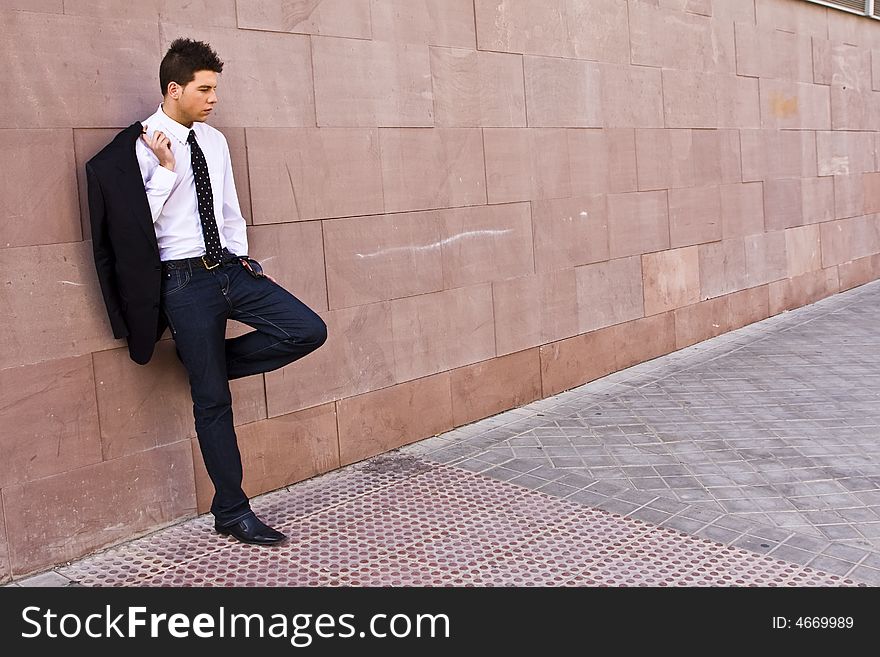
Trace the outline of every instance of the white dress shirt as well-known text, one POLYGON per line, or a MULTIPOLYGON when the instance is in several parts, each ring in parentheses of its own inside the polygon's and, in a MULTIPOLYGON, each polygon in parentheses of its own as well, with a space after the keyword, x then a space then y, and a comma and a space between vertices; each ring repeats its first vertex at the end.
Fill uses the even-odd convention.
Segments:
MULTIPOLYGON (((146 126, 148 136, 159 130, 170 139, 170 147, 175 159, 174 172, 161 166, 158 159, 141 138, 137 140, 136 153, 152 215, 161 261, 201 256, 206 253, 191 163, 191 150, 187 140, 190 129, 167 116, 160 105, 156 113, 140 123, 146 126)), ((246 255, 248 251, 245 221, 241 213, 234 182, 227 140, 221 132, 203 122, 194 122, 192 129, 207 162, 212 191, 214 212, 222 246, 237 255, 246 255)))

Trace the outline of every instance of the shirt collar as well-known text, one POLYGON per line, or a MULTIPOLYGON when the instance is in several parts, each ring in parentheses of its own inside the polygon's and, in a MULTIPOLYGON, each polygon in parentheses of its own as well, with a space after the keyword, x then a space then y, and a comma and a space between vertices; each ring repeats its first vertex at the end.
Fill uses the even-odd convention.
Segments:
POLYGON ((190 129, 171 118, 164 112, 161 104, 160 103, 157 113, 165 127, 165 131, 170 134, 181 143, 186 144, 190 129))

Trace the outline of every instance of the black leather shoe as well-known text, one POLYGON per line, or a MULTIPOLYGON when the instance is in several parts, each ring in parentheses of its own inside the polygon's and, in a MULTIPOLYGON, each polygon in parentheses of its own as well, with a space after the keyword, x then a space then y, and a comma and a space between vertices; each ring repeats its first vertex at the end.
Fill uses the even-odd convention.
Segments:
POLYGON ((225 535, 230 535, 242 542, 250 544, 265 545, 271 545, 280 543, 288 539, 286 536, 280 532, 266 525, 255 516, 250 516, 231 526, 222 527, 215 524, 215 530, 219 533, 225 535))

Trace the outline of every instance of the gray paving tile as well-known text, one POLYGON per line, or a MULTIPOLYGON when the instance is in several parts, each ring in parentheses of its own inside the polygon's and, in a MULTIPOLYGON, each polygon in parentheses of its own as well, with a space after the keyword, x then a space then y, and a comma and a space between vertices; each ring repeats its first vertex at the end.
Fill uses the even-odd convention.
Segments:
POLYGON ((730 530, 716 525, 708 525, 698 531, 697 535, 726 545, 731 543, 743 535, 742 532, 730 530))
POLYGON ((584 489, 574 493, 567 498, 567 501, 578 503, 588 506, 595 507, 609 499, 607 496, 602 495, 593 492, 589 489, 584 489))
POLYGON ((767 554, 777 547, 780 543, 749 534, 745 534, 734 540, 730 545, 734 547, 743 549, 760 554, 767 554))
POLYGON ((785 545, 798 548, 815 554, 819 554, 828 549, 832 544, 827 540, 799 534, 791 535, 785 542, 785 545))
POLYGON ((857 566, 853 563, 824 555, 819 555, 807 564, 811 568, 840 576, 845 576, 857 566))
POLYGON ((863 566, 856 566, 849 574, 849 578, 850 578, 856 581, 863 582, 872 586, 880 586, 880 570, 863 566))
POLYGON ((71 579, 59 573, 51 570, 33 576, 21 579, 16 582, 19 587, 68 587, 71 583, 71 579))
POLYGON ((708 523, 691 519, 681 516, 672 516, 661 524, 666 527, 667 527, 691 534, 695 534, 708 523))
POLYGON ((769 555, 778 559, 805 566, 817 556, 813 553, 809 552, 785 545, 780 545, 769 553, 769 555))

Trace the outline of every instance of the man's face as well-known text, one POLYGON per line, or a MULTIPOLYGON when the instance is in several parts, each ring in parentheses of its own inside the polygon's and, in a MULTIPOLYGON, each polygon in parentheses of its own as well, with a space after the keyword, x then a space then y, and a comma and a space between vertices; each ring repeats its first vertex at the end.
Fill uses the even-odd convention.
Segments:
POLYGON ((195 71, 195 78, 181 89, 177 103, 177 107, 181 117, 187 121, 202 122, 207 119, 218 100, 216 92, 218 77, 216 72, 207 70, 195 71))

